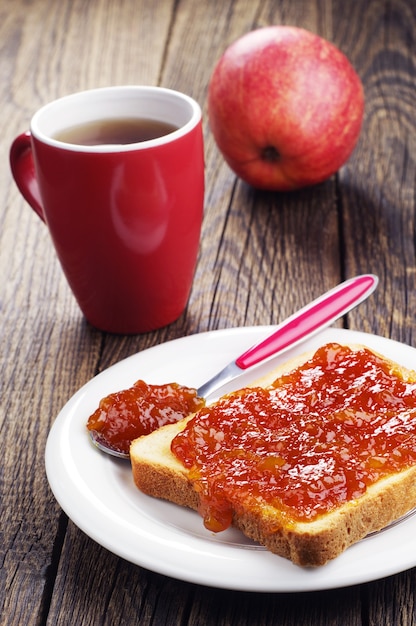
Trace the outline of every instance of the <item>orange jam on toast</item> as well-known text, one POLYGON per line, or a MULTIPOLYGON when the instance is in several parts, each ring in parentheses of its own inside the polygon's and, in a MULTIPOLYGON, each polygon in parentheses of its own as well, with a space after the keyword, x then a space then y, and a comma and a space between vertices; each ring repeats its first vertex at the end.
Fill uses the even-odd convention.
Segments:
POLYGON ((151 385, 139 380, 130 388, 109 395, 101 400, 97 409, 89 418, 87 424, 88 430, 96 432, 102 442, 118 452, 128 453, 132 441, 140 436, 149 434, 154 430, 164 425, 176 422, 203 407, 205 403, 204 399, 197 397, 197 390, 174 383, 159 385, 151 385))
POLYGON ((416 464, 416 382, 406 382, 392 365, 366 348, 357 351, 337 344, 328 344, 319 349, 309 361, 279 378, 268 388, 247 388, 228 395, 212 406, 203 408, 172 441, 171 450, 188 470, 195 489, 200 495, 200 510, 207 528, 214 531, 226 529, 232 520, 232 511, 268 505, 275 506, 287 520, 311 521, 339 506, 364 494, 368 486, 382 478, 416 464))

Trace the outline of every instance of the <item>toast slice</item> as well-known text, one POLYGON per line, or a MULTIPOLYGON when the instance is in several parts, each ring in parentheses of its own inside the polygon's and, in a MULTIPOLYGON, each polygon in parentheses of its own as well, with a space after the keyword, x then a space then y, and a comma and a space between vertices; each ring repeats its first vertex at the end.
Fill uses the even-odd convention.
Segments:
POLYGON ((348 547, 370 533, 381 529, 416 506, 416 372, 408 370, 362 346, 343 346, 328 344, 313 354, 304 355, 282 366, 254 385, 224 397, 195 414, 134 441, 130 450, 133 475, 136 486, 146 494, 197 510, 203 515, 207 528, 215 531, 225 528, 230 523, 269 550, 302 566, 319 566, 338 556, 348 547), (272 442, 259 444, 260 434, 272 442), (201 434, 208 442, 201 443, 201 434))

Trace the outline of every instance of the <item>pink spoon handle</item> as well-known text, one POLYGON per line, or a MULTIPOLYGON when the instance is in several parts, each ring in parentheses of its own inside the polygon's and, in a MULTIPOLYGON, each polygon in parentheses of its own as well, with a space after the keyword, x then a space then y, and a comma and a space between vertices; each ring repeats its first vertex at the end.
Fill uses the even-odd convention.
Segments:
POLYGON ((235 363, 240 368, 244 370, 285 349, 289 346, 292 348, 305 339, 310 337, 332 323, 368 297, 376 289, 378 282, 377 276, 370 274, 366 274, 347 280, 301 309, 278 326, 276 331, 264 340, 252 347, 236 359, 235 363))

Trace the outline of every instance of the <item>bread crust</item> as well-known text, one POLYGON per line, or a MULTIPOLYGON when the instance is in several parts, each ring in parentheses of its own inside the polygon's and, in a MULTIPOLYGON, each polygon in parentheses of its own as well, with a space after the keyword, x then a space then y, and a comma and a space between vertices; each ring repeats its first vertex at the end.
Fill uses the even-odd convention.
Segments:
MULTIPOLYGON (((311 521, 303 522, 290 520, 265 501, 256 500, 255 505, 243 511, 233 511, 233 526, 240 530, 248 537, 264 546, 270 551, 302 566, 320 566, 335 558, 350 546, 372 532, 380 530, 403 515, 416 506, 416 465, 382 479, 368 488, 365 494, 311 521)), ((150 435, 140 438, 132 443, 131 452, 132 471, 135 484, 145 494, 166 500, 198 511, 199 498, 189 479, 187 470, 173 454, 170 449, 171 441, 193 416, 189 416, 176 424, 164 426, 150 435)), ((260 381, 256 381, 252 386, 267 386, 278 377, 306 361, 312 354, 308 353, 282 366, 260 381)), ((409 382, 416 381, 416 374, 382 357, 390 366, 393 371, 409 382)), ((349 346, 357 350, 363 346, 349 346)))

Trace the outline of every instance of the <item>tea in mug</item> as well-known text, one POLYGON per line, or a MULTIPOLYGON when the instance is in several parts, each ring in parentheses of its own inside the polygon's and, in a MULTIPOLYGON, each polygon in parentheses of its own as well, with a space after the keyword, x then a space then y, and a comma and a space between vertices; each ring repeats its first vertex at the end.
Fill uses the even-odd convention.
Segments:
POLYGON ((96 120, 67 128, 55 134, 53 138, 59 141, 66 143, 89 146, 97 145, 116 144, 120 145, 136 143, 155 139, 171 133, 179 128, 174 125, 163 121, 145 118, 115 118, 113 119, 106 119, 96 120))

